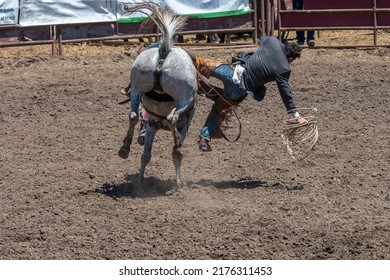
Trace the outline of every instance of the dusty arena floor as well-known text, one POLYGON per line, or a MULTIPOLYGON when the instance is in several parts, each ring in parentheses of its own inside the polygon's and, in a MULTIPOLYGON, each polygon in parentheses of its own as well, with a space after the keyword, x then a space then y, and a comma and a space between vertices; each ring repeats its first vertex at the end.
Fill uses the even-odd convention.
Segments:
MULTIPOLYGON (((145 182, 141 187, 136 184, 142 148, 134 143, 129 159, 123 160, 116 155, 128 127, 128 106, 118 104, 123 98, 119 91, 128 81, 128 72, 135 57, 135 48, 119 46, 90 50, 86 45, 78 45, 78 52, 66 51, 63 58, 34 53, 32 46, 13 50, 15 55, 9 55, 10 49, 0 49, 0 126, 0 259, 390 259, 390 108, 390 49, 358 50, 305 49, 301 59, 293 63, 291 82, 298 107, 316 107, 320 137, 313 152, 303 161, 294 161, 287 153, 280 137, 282 123, 287 117, 275 84, 269 85, 266 99, 261 104, 248 97, 237 111, 242 124, 242 137, 234 144, 221 139, 212 141, 213 151, 205 154, 198 151, 197 136, 212 103, 204 97, 199 97, 196 114, 185 143, 182 175, 186 187, 175 192, 175 177, 171 154, 172 136, 163 130, 157 134, 153 149, 153 157, 147 168, 145 182)), ((194 51, 194 53, 226 61, 239 49, 194 51)))

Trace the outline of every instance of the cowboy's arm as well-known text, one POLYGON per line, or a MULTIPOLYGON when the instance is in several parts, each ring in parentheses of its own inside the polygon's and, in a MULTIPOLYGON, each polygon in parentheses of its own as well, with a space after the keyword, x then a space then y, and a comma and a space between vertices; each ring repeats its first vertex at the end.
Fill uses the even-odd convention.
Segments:
POLYGON ((287 72, 279 74, 276 77, 276 82, 283 102, 288 112, 292 114, 295 120, 300 124, 305 124, 308 122, 305 118, 301 117, 296 109, 296 107, 293 98, 291 88, 288 81, 290 76, 290 72, 287 72))

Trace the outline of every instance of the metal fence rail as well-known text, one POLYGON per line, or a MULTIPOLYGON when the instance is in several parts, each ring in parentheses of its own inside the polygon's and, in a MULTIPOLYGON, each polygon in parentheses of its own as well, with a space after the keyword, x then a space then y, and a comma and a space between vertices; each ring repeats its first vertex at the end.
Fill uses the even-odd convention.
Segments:
MULTIPOLYGON (((155 31, 147 33, 140 32, 140 23, 96 22, 97 23, 77 24, 70 24, 43 26, 23 27, 19 25, 4 25, 0 26, 0 48, 8 47, 34 45, 48 44, 52 44, 52 55, 62 55, 63 44, 91 41, 97 41, 120 40, 144 38, 157 37, 160 35, 155 31)), ((255 0, 252 12, 247 14, 214 18, 198 19, 200 18, 189 18, 187 21, 186 30, 177 34, 182 35, 190 35, 216 33, 234 33, 247 32, 252 34, 252 41, 251 46, 255 45, 258 35, 258 29, 257 6, 255 0)), ((224 44, 225 47, 229 45, 233 46, 238 44, 224 44)), ((216 45, 214 44, 207 44, 210 46, 216 45)))
MULTIPOLYGON (((354 45, 330 46, 334 47, 389 47, 390 45, 386 44, 379 45, 378 40, 378 30, 390 29, 390 1, 386 0, 359 0, 349 1, 329 0, 325 1, 315 0, 305 0, 305 10, 282 9, 284 0, 277 0, 278 28, 278 35, 281 39, 281 34, 286 31, 313 30, 371 30, 373 35, 373 40, 372 44, 360 45, 354 45)), ((326 45, 320 47, 331 47, 326 45)))

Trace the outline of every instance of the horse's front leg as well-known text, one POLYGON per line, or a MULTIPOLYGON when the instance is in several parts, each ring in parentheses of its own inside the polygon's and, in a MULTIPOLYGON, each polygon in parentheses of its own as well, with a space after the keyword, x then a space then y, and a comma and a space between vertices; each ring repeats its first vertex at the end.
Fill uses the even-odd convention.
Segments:
POLYGON ((119 156, 124 159, 128 158, 129 153, 130 151, 130 147, 132 143, 133 133, 134 135, 134 130, 139 118, 139 114, 140 96, 132 91, 131 94, 131 108, 129 116, 129 128, 125 137, 123 141, 123 144, 119 150, 118 153, 119 156))
POLYGON ((151 122, 153 122, 149 116, 148 124, 146 130, 145 136, 144 149, 143 153, 141 157, 141 164, 139 177, 139 181, 142 183, 144 179, 144 175, 146 166, 149 162, 151 158, 151 153, 155 135, 158 130, 159 129, 157 125, 151 125, 151 122))

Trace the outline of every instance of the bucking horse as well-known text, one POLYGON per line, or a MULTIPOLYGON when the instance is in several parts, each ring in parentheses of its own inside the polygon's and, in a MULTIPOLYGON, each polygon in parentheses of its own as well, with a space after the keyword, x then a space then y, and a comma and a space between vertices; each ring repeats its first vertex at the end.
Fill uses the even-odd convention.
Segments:
POLYGON ((141 159, 139 179, 141 183, 144 178, 145 168, 151 158, 152 146, 156 132, 160 129, 172 131, 173 141, 172 157, 176 174, 176 182, 178 187, 183 185, 181 177, 181 165, 182 155, 181 148, 186 137, 195 111, 195 104, 198 87, 197 78, 197 71, 191 57, 184 49, 173 46, 176 33, 183 28, 186 23, 186 16, 175 16, 171 8, 152 2, 144 2, 135 5, 128 9, 129 13, 137 11, 142 12, 148 15, 148 21, 154 21, 161 33, 161 41, 153 45, 141 52, 132 65, 130 77, 131 82, 130 97, 129 130, 117 155, 123 158, 128 158, 135 128, 139 118, 140 101, 149 115, 144 144, 144 149, 141 159))

